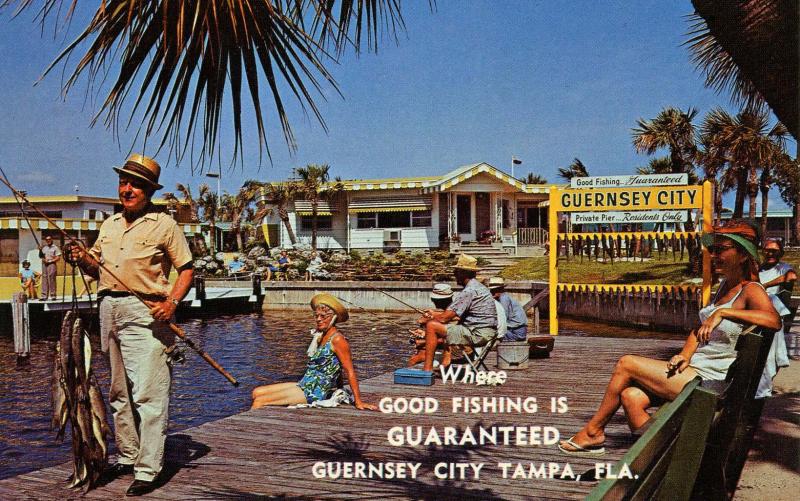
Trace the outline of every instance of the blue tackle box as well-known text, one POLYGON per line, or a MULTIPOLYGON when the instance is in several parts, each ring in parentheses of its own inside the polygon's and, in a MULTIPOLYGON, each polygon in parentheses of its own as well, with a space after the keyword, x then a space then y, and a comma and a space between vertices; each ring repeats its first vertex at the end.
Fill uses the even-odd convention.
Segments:
POLYGON ((429 386, 433 384, 433 372, 416 369, 406 368, 401 368, 394 371, 394 384, 417 385, 429 386))

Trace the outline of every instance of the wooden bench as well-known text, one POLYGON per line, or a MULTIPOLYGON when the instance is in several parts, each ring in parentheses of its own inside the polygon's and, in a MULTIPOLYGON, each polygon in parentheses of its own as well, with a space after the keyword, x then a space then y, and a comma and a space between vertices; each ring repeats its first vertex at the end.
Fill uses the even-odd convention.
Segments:
POLYGON ((625 463, 637 478, 604 479, 586 498, 592 500, 640 499, 686 500, 690 499, 707 500, 730 499, 734 492, 764 404, 754 398, 764 367, 774 332, 762 328, 758 334, 752 326, 740 336, 737 342, 737 359, 731 367, 725 382, 714 384, 700 383, 699 378, 689 383, 675 400, 664 405, 654 414, 646 431, 614 467, 618 473, 625 463))
POLYGON ((701 459, 716 407, 717 397, 713 391, 701 387, 699 377, 686 385, 675 400, 662 406, 654 415, 646 431, 616 465, 614 471, 619 472, 624 464, 639 478, 623 478, 602 480, 587 496, 587 500, 648 499, 679 500, 689 498, 701 464, 701 459))

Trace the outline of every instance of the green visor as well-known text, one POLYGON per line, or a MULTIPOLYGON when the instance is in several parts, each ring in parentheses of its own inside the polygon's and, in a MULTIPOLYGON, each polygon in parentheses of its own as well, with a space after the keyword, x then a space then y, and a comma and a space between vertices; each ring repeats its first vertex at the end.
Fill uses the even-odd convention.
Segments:
MULTIPOLYGON (((719 236, 725 237, 730 239, 741 245, 748 253, 752 255, 754 259, 759 260, 758 250, 755 244, 743 237, 739 235, 731 233, 718 233, 719 236)), ((703 246, 710 247, 714 242, 715 233, 706 233, 701 236, 701 242, 703 246)))

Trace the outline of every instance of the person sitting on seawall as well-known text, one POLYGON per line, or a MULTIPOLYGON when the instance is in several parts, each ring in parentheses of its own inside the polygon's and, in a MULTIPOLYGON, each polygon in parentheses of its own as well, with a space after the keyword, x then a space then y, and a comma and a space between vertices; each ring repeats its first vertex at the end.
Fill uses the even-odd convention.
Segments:
POLYGON ((336 328, 336 324, 344 322, 348 319, 348 311, 333 295, 321 293, 314 296, 310 302, 314 315, 316 331, 314 340, 309 350, 310 359, 305 373, 298 383, 287 382, 256 387, 252 393, 252 409, 270 405, 277 406, 311 403, 328 399, 336 389, 342 373, 346 374, 353 394, 355 407, 359 409, 377 410, 377 406, 362 401, 348 341, 336 328))
POLYGON ((267 268, 267 275, 266 280, 268 281, 272 279, 273 273, 283 273, 284 277, 288 271, 289 267, 292 263, 290 259, 286 250, 281 250, 279 257, 277 262, 278 266, 272 265, 274 264, 269 264, 267 268))
POLYGON ((527 341, 527 328, 528 318, 522 306, 512 298, 509 294, 505 292, 505 283, 503 277, 491 277, 488 282, 487 285, 495 300, 502 306, 506 316, 506 332, 503 341, 527 341))
POLYGON ((23 260, 22 265, 23 269, 19 272, 18 277, 19 277, 22 290, 28 297, 33 299, 38 297, 36 286, 36 281, 42 274, 30 269, 30 262, 27 260, 23 260))
POLYGON ((324 263, 318 253, 315 251, 311 253, 311 258, 307 266, 306 271, 305 277, 306 281, 311 281, 318 274, 322 271, 322 267, 324 263))
MULTIPOLYGON (((453 293, 452 287, 448 284, 439 283, 434 285, 430 295, 431 302, 433 303, 435 312, 444 312, 447 307, 452 303, 453 293)), ((425 356, 425 330, 417 328, 411 331, 411 340, 415 347, 416 351, 408 360, 407 366, 411 367, 421 362, 424 362, 425 356)), ((437 346, 443 350, 441 363, 445 366, 449 365, 451 361, 451 349, 440 339, 437 346)), ((459 322, 456 316, 452 321, 459 322)))
POLYGON ((729 367, 736 357, 735 344, 745 325, 753 324, 769 329, 781 329, 781 321, 767 293, 757 281, 758 238, 756 230, 745 221, 731 220, 724 226, 715 228, 714 235, 704 235, 703 242, 711 252, 713 273, 724 278, 711 304, 699 310, 700 326, 691 331, 681 351, 667 362, 634 355, 625 355, 617 362, 599 408, 586 425, 570 439, 561 441, 558 447, 564 453, 574 455, 604 455, 604 429, 621 404, 625 411, 630 429, 636 433, 650 418, 647 408, 660 400, 673 401, 686 384, 698 376, 704 380, 724 380, 729 367))
POLYGON ((233 257, 233 259, 228 265, 228 272, 229 276, 234 276, 244 272, 246 267, 244 262, 240 261, 238 255, 233 257))

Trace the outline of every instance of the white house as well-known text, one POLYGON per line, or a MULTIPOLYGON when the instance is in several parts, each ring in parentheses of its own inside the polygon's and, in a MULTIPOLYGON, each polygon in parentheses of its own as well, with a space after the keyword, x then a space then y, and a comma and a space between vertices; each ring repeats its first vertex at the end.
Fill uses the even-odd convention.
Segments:
MULTIPOLYGON (((380 251, 390 249, 430 249, 474 242, 492 243, 516 254, 520 247, 540 245, 546 241, 548 185, 529 185, 484 162, 460 167, 442 175, 416 178, 362 179, 342 181, 344 191, 332 201, 318 205, 317 248, 331 249, 380 251)), ((309 243, 311 239, 311 203, 300 198, 288 206, 290 224, 300 242, 309 243)), ((270 246, 288 246, 290 241, 288 232, 275 211, 264 220, 265 235, 270 246)))

